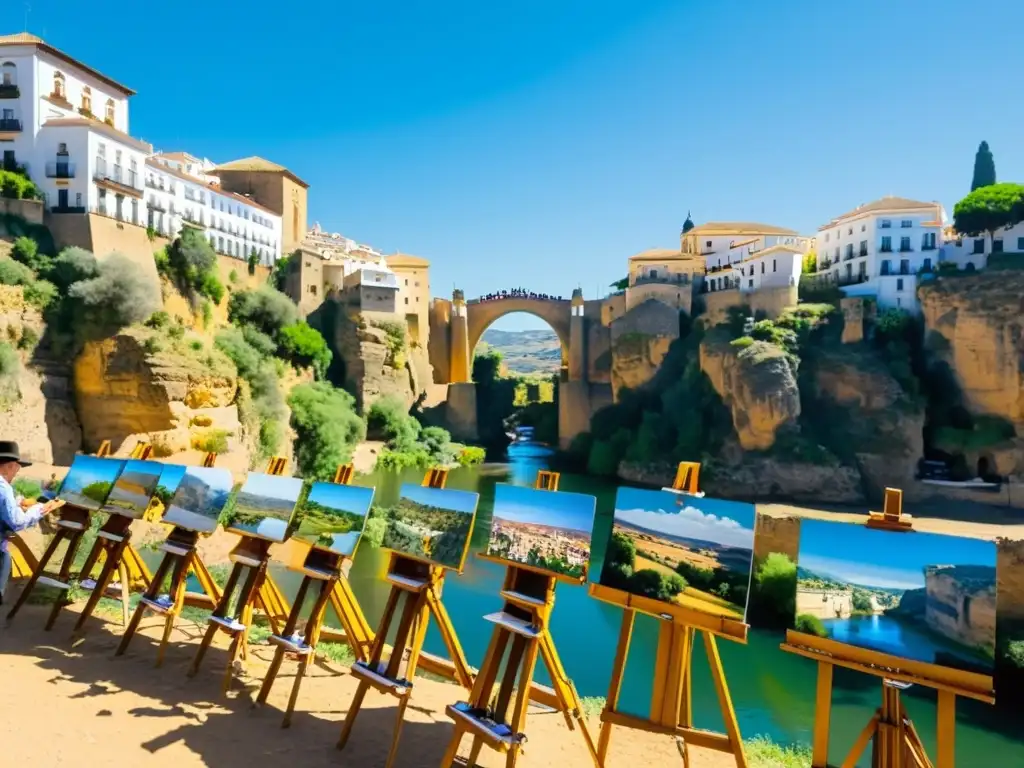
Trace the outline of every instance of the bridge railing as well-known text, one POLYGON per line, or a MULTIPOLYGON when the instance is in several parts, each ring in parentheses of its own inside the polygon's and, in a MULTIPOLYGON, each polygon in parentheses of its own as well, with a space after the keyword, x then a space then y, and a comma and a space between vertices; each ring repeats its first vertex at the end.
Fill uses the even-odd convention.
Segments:
POLYGON ((479 297, 466 300, 466 304, 479 304, 505 300, 527 300, 549 302, 571 303, 571 299, 567 298, 534 296, 515 296, 509 295, 507 296, 496 296, 492 298, 479 297))

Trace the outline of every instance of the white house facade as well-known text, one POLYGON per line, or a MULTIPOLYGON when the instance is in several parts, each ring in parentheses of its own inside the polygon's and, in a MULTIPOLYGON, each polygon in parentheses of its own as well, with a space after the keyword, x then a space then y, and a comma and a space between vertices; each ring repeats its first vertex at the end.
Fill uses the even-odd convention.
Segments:
POLYGON ((880 307, 918 311, 916 292, 918 273, 934 270, 941 258, 942 234, 946 221, 945 211, 940 203, 916 201, 897 197, 885 197, 857 208, 834 219, 819 229, 817 240, 817 260, 819 273, 827 274, 830 281, 842 287, 847 296, 875 296, 880 307))
POLYGON ((950 229, 942 249, 941 261, 955 264, 959 269, 969 271, 987 268, 989 257, 994 254, 1007 253, 1024 254, 1024 221, 1008 229, 997 231, 993 236, 983 232, 975 236, 961 235, 950 229))
POLYGON ((797 286, 799 283, 805 251, 794 245, 775 245, 751 253, 741 262, 732 266, 734 276, 738 273, 740 292, 750 292, 762 289, 797 286))
POLYGON ((152 150, 150 145, 129 135, 128 100, 135 92, 59 51, 33 35, 24 33, 0 37, 0 149, 4 169, 24 168, 43 193, 48 210, 53 213, 98 213, 140 223, 145 219, 142 172, 145 160, 152 150))

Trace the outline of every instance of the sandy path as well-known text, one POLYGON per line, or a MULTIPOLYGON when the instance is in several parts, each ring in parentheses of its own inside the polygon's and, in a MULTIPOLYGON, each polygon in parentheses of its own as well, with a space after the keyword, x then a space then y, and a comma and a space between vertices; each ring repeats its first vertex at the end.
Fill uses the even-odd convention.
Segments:
MULTIPOLYGON (((316 768, 383 766, 395 714, 389 699, 370 692, 347 748, 340 753, 333 748, 356 685, 344 667, 327 662, 316 666, 304 682, 292 728, 283 731, 278 724, 290 690, 294 665, 285 663, 266 708, 250 710, 271 653, 266 646, 256 647, 247 675, 239 678, 229 699, 219 696, 226 643, 217 641, 197 679, 189 680, 184 674, 198 639, 198 627, 185 623, 174 634, 164 667, 154 669, 157 618, 149 617, 124 658, 113 658, 121 625, 94 620, 84 644, 73 650, 69 641, 74 607, 61 617, 53 633, 42 632, 43 608, 27 606, 9 627, 0 626, 0 676, 5 694, 0 698, 4 765, 117 767, 128 765, 227 768, 282 764, 316 768)), ((407 714, 397 766, 401 768, 437 768, 452 730, 443 707, 462 697, 460 688, 420 678, 407 714)), ((590 768, 592 764, 580 734, 568 731, 560 715, 532 709, 527 727, 529 741, 520 767, 590 768)), ((618 729, 613 736, 609 766, 682 765, 671 739, 618 729)), ((694 750, 693 768, 723 768, 733 763, 723 756, 694 750)), ((484 750, 478 765, 494 768, 505 764, 498 754, 484 750)), ((595 739, 598 724, 591 721, 595 739)))

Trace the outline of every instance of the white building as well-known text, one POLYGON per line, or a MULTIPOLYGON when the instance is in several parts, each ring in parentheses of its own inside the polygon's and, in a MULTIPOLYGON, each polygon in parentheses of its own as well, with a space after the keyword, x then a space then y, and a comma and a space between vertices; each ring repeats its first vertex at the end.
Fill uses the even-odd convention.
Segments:
POLYGON ((918 272, 934 270, 940 259, 941 236, 946 220, 945 212, 940 203, 916 201, 897 197, 885 197, 850 211, 819 228, 817 261, 819 273, 828 274, 830 281, 842 287, 847 296, 875 296, 880 307, 904 309, 915 313, 918 309, 916 293, 918 272))
POLYGON ((393 313, 397 311, 397 298, 399 290, 398 278, 394 272, 386 268, 364 267, 344 277, 343 282, 342 296, 345 300, 363 311, 393 313))
POLYGON ((233 258, 246 259, 255 250, 262 265, 273 265, 281 256, 281 217, 244 196, 223 190, 209 172, 214 166, 208 161, 201 161, 185 153, 155 154, 146 161, 145 176, 147 215, 145 225, 151 227, 158 235, 174 239, 185 225, 200 228, 216 252, 233 258))
POLYGON ((805 251, 795 245, 775 245, 749 253, 739 264, 733 264, 730 268, 722 272, 739 281, 740 292, 750 292, 768 288, 790 287, 799 285, 805 251))
POLYGON ((313 229, 308 232, 304 241, 307 246, 319 253, 324 261, 330 263, 330 271, 338 287, 342 284, 344 278, 365 267, 378 269, 389 270, 383 254, 370 246, 358 243, 339 233, 325 233, 316 222, 313 229))
POLYGON ((0 150, 6 170, 26 165, 30 177, 43 192, 48 210, 53 213, 82 213, 89 211, 139 223, 145 220, 142 171, 151 146, 129 135, 128 100, 135 92, 67 55, 33 35, 23 33, 0 37, 0 150))
POLYGON ((972 271, 986 268, 989 258, 993 254, 1005 253, 1024 254, 1024 222, 1020 222, 1009 229, 996 232, 994 237, 984 233, 975 236, 961 235, 951 228, 947 229, 945 241, 941 250, 941 262, 950 262, 956 265, 959 269, 972 271))
POLYGON ((767 224, 740 222, 709 222, 692 228, 681 235, 681 253, 701 256, 709 273, 721 270, 743 261, 757 251, 776 246, 790 246, 804 253, 810 248, 811 238, 802 237, 796 231, 767 224))

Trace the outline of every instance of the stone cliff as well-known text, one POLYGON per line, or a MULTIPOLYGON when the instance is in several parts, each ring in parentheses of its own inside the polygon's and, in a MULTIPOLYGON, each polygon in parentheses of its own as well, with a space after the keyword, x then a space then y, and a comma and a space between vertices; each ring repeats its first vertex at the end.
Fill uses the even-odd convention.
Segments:
POLYGON ((103 439, 110 439, 115 452, 130 438, 149 439, 160 455, 168 455, 199 446, 212 433, 225 433, 231 450, 240 450, 243 444, 237 408, 235 402, 238 386, 234 370, 221 359, 215 369, 212 364, 214 357, 203 358, 201 349, 167 347, 153 343, 154 334, 145 329, 131 328, 102 341, 88 343, 74 363, 74 387, 77 410, 80 416, 85 447, 93 450, 103 439), (187 354, 184 349, 192 350, 197 354, 187 354))
POLYGON ((996 568, 980 566, 930 566, 925 570, 926 593, 925 623, 932 630, 962 644, 994 653, 993 641, 996 629, 996 568))
POLYGON ((801 412, 800 394, 798 388, 794 363, 780 347, 756 340, 744 349, 730 343, 728 333, 716 328, 707 333, 700 346, 700 367, 710 380, 715 390, 732 413, 733 422, 741 447, 746 450, 766 450, 774 444, 777 431, 784 426, 796 424, 801 412))
POLYGON ((673 341, 679 337, 679 311, 664 303, 651 299, 635 307, 611 323, 611 381, 614 399, 618 400, 619 392, 624 388, 635 389, 648 383, 658 371, 673 341))

